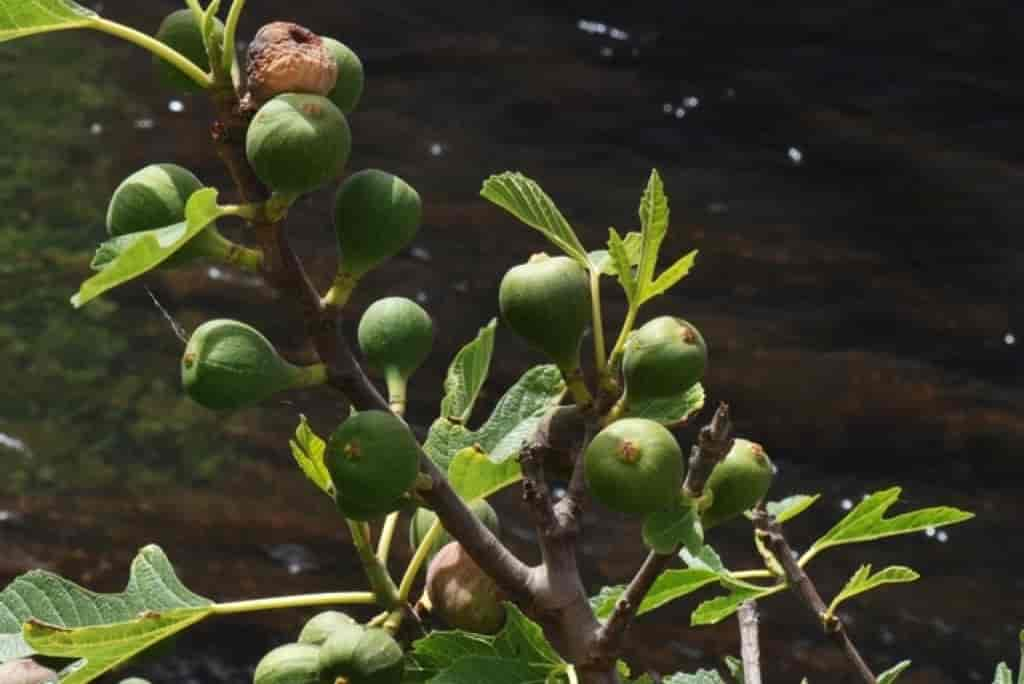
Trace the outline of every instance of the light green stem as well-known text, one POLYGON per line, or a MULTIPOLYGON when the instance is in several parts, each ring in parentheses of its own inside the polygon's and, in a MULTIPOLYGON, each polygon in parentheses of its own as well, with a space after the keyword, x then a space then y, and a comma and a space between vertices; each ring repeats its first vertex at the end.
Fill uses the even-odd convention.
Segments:
POLYGON ((212 614, 219 615, 300 607, 335 605, 348 605, 371 604, 376 603, 376 597, 373 592, 332 592, 247 600, 215 604, 212 608, 212 614))
POLYGON ((103 18, 97 18, 88 25, 95 29, 133 43, 147 50, 173 65, 206 90, 213 85, 213 79, 185 56, 153 37, 122 24, 103 18))
POLYGON ((198 0, 185 0, 187 7, 192 10, 198 25, 201 27, 203 23, 204 12, 198 0))
POLYGON ((224 72, 230 74, 234 65, 236 38, 236 31, 240 16, 244 8, 245 0, 233 0, 226 19, 224 37, 224 48, 222 58, 222 67, 224 72))
POLYGON ((436 540, 440 537, 443 530, 440 518, 436 518, 429 530, 420 543, 413 556, 399 585, 398 596, 400 601, 407 601, 416 577, 419 572, 436 540))
POLYGON ((354 545, 370 585, 376 597, 376 602, 384 608, 391 609, 399 603, 399 593, 385 566, 379 561, 372 548, 364 523, 346 519, 354 545))
POLYGON ((230 216, 235 216, 250 221, 256 220, 262 215, 264 208, 263 203, 252 203, 250 204, 219 205, 218 209, 223 215, 230 216))
POLYGON ((290 388, 298 388, 318 386, 326 384, 328 377, 328 373, 327 366, 321 362, 306 366, 295 366, 297 371, 294 383, 290 388))
POLYGON ((730 576, 737 579, 771 579, 775 576, 770 571, 766 570, 748 570, 746 571, 738 571, 729 573, 730 576))
POLYGON ((376 554, 378 559, 382 564, 386 564, 387 560, 399 517, 399 513, 396 511, 387 515, 381 531, 376 554))
POLYGON ((266 219, 274 223, 281 221, 286 217, 290 206, 300 197, 299 193, 287 193, 274 191, 268 200, 264 203, 264 211, 266 219))
POLYGON ((358 283, 359 277, 345 271, 339 271, 336 275, 332 285, 328 291, 322 299, 322 305, 340 309, 344 307, 358 283))
POLYGON ((607 365, 600 294, 600 272, 596 269, 590 268, 590 286, 592 309, 592 323, 596 369, 600 377, 604 376, 607 365))
POLYGON ((258 272, 262 269, 263 261, 263 254, 261 250, 249 248, 232 242, 233 249, 227 254, 227 262, 246 271, 258 272))
POLYGON ((638 311, 638 306, 630 305, 620 333, 609 357, 608 366, 613 369, 629 335, 633 328, 638 311))
POLYGON ((403 416, 406 408, 406 397, 407 379, 399 373, 397 369, 393 368, 388 368, 385 372, 385 380, 388 390, 389 404, 392 412, 399 417, 403 416))
POLYGON ((567 370, 563 368, 560 368, 567 387, 575 403, 579 409, 584 411, 590 408, 593 404, 593 398, 584 381, 583 374, 581 369, 577 364, 576 368, 567 370))

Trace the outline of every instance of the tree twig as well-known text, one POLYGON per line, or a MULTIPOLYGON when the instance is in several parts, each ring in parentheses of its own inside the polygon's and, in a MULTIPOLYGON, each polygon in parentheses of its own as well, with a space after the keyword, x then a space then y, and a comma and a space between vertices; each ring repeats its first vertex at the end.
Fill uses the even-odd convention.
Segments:
POLYGON ((738 618, 741 641, 741 657, 743 665, 744 684, 762 684, 760 664, 759 631, 759 617, 755 600, 750 600, 742 603, 738 612, 738 618))

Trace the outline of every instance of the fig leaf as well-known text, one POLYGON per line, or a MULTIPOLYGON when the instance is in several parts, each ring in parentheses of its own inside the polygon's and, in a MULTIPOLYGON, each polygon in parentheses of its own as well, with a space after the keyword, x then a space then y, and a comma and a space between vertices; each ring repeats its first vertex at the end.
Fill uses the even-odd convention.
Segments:
POLYGON ((445 394, 441 403, 441 417, 463 424, 468 420, 476 400, 488 376, 493 351, 497 319, 492 319, 487 325, 481 328, 476 338, 467 344, 457 353, 448 370, 444 383, 445 394))
POLYGON ((647 547, 660 554, 673 553, 678 546, 684 546, 692 553, 697 554, 703 545, 703 533, 698 512, 692 503, 680 497, 676 505, 672 508, 650 514, 645 518, 642 529, 643 541, 647 547))
POLYGON ((69 0, 36 0, 32 3, 21 0, 0 0, 0 42, 40 33, 69 29, 91 27, 99 17, 95 12, 69 0))

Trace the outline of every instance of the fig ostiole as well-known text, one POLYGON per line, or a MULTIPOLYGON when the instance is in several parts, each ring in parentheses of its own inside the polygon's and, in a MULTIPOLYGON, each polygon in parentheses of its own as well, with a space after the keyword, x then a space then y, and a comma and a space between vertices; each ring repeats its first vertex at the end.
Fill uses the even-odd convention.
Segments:
POLYGON ((181 375, 185 392, 199 404, 214 410, 236 409, 255 404, 281 391, 322 384, 327 381, 325 365, 296 366, 281 358, 270 341, 256 329, 244 323, 228 319, 214 319, 204 323, 195 330, 187 343, 181 362, 181 375))
MULTIPOLYGON (((438 518, 434 512, 425 508, 418 508, 410 520, 409 535, 410 547, 415 550, 419 547, 438 518)), ((500 536, 500 523, 494 508, 483 498, 470 501, 468 506, 471 511, 495 536, 500 536)), ((430 546, 427 555, 428 560, 433 558, 440 549, 452 541, 450 534, 442 528, 441 532, 430 546)))
POLYGON ((757 505, 767 493, 774 477, 775 467, 761 444, 736 437, 730 450, 723 460, 714 467, 705 485, 706 498, 701 513, 701 524, 707 529, 736 518, 757 505))
POLYGON ((305 623, 298 638, 298 643, 320 645, 325 642, 330 635, 339 630, 344 629, 351 625, 357 625, 356 621, 350 616, 340 611, 328 610, 319 613, 305 623))
POLYGON ((411 242, 420 227, 422 208, 420 196, 406 181, 392 174, 376 169, 366 169, 350 175, 341 183, 335 197, 333 219, 340 257, 335 281, 325 298, 327 303, 339 307, 344 305, 358 281, 365 273, 397 254, 411 242))
MULTIPOLYGON (((164 18, 157 30, 155 38, 175 50, 197 66, 202 71, 209 72, 210 64, 207 48, 203 40, 202 31, 195 15, 191 9, 186 8, 172 12, 164 18)), ((201 92, 204 88, 185 73, 169 62, 158 57, 153 58, 161 81, 168 87, 181 92, 201 92)), ((215 18, 211 41, 218 46, 223 43, 224 24, 215 18)))
POLYGON ((358 56, 345 44, 332 38, 322 37, 323 43, 334 59, 337 67, 337 80, 335 86, 327 95, 346 115, 350 114, 357 106, 362 94, 364 86, 364 71, 362 63, 358 56))
POLYGON ((339 628, 326 639, 320 647, 318 663, 321 684, 401 684, 404 672, 404 662, 402 648, 389 633, 383 629, 372 627, 368 628, 355 624, 348 627, 339 628))
POLYGON ((640 418, 625 418, 613 422, 594 437, 584 451, 584 473, 587 485, 594 498, 612 510, 628 514, 645 515, 670 508, 680 499, 685 465, 680 447, 670 431, 656 421, 640 418))
POLYGON ((321 684, 319 663, 320 647, 310 644, 290 643, 275 648, 266 654, 258 663, 253 676, 253 684, 321 684))
POLYGON ((483 572, 458 542, 450 542, 441 548, 428 565, 425 590, 431 611, 453 628, 484 634, 494 634, 500 630, 505 620, 505 609, 502 603, 504 596, 492 578, 483 572))
POLYGON ((345 116, 334 103, 322 95, 298 93, 283 93, 272 98, 260 107, 250 124, 246 133, 245 147, 247 157, 257 177, 275 192, 295 196, 311 192, 340 175, 348 159, 351 148, 351 134, 345 116))
POLYGON ((346 518, 354 520, 368 520, 395 510, 400 506, 403 495, 414 485, 419 467, 419 446, 406 424, 391 412, 370 410, 353 414, 337 428, 328 440, 325 452, 325 463, 335 488, 335 500, 339 509, 346 518))
POLYGON ((702 335, 693 325, 682 319, 670 316, 661 316, 646 323, 631 334, 625 346, 622 358, 622 372, 625 383, 625 390, 621 402, 626 411, 631 403, 681 395, 701 379, 707 364, 707 347, 702 335))
POLYGON ((335 87, 338 75, 338 65, 333 51, 329 49, 322 38, 308 29, 292 22, 278 21, 264 25, 257 31, 248 47, 246 71, 249 94, 254 103, 262 103, 281 93, 307 93, 327 96, 335 87))
POLYGON ((407 381, 414 371, 422 365, 432 348, 434 337, 433 323, 428 313, 417 303, 404 297, 388 297, 376 301, 365 311, 359 322, 357 333, 358 344, 371 370, 384 376, 388 391, 390 405, 393 412, 401 416, 405 410, 407 381))
POLYGON ((589 282, 585 270, 570 257, 559 256, 553 257, 540 253, 532 256, 528 262, 511 268, 502 279, 499 290, 499 306, 503 321, 532 347, 549 357, 559 368, 569 381, 581 382, 580 361, 580 346, 584 331, 591 319, 589 282))

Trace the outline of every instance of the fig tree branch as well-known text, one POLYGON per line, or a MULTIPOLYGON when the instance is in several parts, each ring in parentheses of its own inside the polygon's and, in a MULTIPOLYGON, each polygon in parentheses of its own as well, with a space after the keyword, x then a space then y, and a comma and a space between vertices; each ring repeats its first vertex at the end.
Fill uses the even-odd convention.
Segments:
POLYGON ((759 617, 756 602, 751 600, 741 604, 738 613, 738 618, 741 643, 741 657, 743 665, 744 684, 761 684, 762 680, 760 666, 759 631, 759 617))
POLYGON ((836 615, 826 618, 827 608, 811 579, 797 561, 796 556, 785 537, 778 521, 762 506, 755 509, 754 525, 758 535, 782 566, 789 586, 833 641, 841 648, 862 682, 866 684, 878 684, 876 679, 851 640, 841 619, 836 615))

